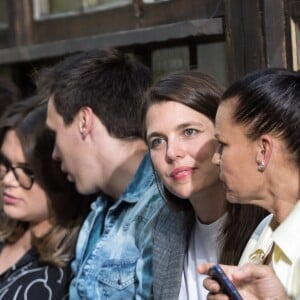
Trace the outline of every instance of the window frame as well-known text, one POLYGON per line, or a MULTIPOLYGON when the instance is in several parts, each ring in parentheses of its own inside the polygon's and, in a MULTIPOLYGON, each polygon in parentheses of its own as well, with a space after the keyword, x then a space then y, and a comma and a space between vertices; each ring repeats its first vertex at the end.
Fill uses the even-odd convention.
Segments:
POLYGON ((68 17, 75 16, 86 13, 91 13, 113 9, 115 9, 129 5, 132 5, 132 0, 117 0, 117 2, 109 3, 105 3, 89 7, 87 1, 85 0, 81 0, 82 5, 80 9, 76 9, 65 12, 57 13, 53 13, 49 12, 50 8, 49 1, 51 0, 33 0, 33 17, 35 21, 42 21, 59 18, 63 18, 68 17), (44 1, 45 5, 48 9, 48 13, 42 14, 41 11, 41 1, 44 1))

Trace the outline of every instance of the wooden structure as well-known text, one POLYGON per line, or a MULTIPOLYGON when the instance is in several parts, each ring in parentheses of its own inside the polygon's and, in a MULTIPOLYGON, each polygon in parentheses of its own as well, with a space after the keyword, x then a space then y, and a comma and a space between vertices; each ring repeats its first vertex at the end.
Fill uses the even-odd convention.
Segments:
MULTIPOLYGON (((300 15, 300 0, 136 0, 119 1, 126 3, 112 7, 98 6, 88 9, 82 9, 62 14, 41 15, 38 11, 40 4, 52 0, 6 0, 7 22, 8 26, 0 27, 0 71, 4 68, 22 88, 25 94, 30 94, 30 74, 40 67, 51 63, 65 56, 76 52, 94 48, 111 47, 118 47, 139 56, 143 62, 155 69, 156 59, 162 64, 168 55, 163 56, 159 50, 177 48, 187 54, 188 60, 182 65, 202 68, 199 60, 203 60, 204 71, 210 71, 210 63, 215 69, 214 73, 218 73, 218 66, 225 75, 222 79, 226 84, 253 70, 269 67, 277 67, 298 68, 299 54, 298 36, 300 15), (201 46, 219 44, 215 52, 201 46)), ((92 0, 82 0, 83 5, 92 0)))

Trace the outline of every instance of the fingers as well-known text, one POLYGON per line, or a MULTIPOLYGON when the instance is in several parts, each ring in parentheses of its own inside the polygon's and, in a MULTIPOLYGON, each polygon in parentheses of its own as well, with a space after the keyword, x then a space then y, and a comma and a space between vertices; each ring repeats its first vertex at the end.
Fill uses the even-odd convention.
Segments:
POLYGON ((207 300, 230 300, 230 299, 227 295, 223 294, 211 294, 211 293, 207 295, 207 300))
MULTIPOLYGON (((204 288, 208 290, 209 294, 207 299, 212 300, 227 300, 230 298, 226 295, 221 293, 221 287, 219 283, 211 277, 208 277, 204 279, 203 284, 204 288)), ((198 266, 198 272, 202 274, 207 275, 209 274, 209 269, 215 264, 213 263, 203 263, 198 266)), ((235 266, 232 266, 220 265, 225 272, 230 278, 231 276, 230 275, 239 267, 235 266)))
MULTIPOLYGON (((203 282, 203 286, 211 293, 215 293, 219 292, 221 288, 217 281, 213 280, 211 277, 207 277, 203 282)), ((202 274, 207 275, 209 274, 209 269, 215 264, 213 263, 203 263, 198 266, 198 272, 202 274)), ((217 295, 208 295, 210 296, 206 299, 212 299, 210 300, 216 299, 215 296, 217 295)))
POLYGON ((205 279, 204 278, 203 284, 204 288, 208 290, 211 293, 216 294, 214 293, 219 293, 221 291, 221 287, 219 283, 210 277, 209 277, 205 279))
POLYGON ((232 275, 232 277, 236 280, 246 282, 253 280, 262 279, 267 278, 265 277, 275 276, 273 270, 268 266, 252 264, 248 263, 238 268, 237 269, 232 275))
POLYGON ((200 264, 197 268, 199 273, 206 275, 208 275, 208 272, 210 268, 215 264, 213 263, 204 263, 200 264))

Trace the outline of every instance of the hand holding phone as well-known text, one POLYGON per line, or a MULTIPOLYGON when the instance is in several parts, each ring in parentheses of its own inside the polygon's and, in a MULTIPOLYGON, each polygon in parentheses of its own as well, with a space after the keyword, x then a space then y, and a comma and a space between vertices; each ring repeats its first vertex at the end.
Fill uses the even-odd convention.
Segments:
POLYGON ((217 264, 215 264, 215 265, 211 267, 209 271, 209 275, 219 283, 221 287, 222 292, 223 292, 229 296, 231 300, 241 300, 243 299, 234 285, 224 272, 221 267, 217 264))

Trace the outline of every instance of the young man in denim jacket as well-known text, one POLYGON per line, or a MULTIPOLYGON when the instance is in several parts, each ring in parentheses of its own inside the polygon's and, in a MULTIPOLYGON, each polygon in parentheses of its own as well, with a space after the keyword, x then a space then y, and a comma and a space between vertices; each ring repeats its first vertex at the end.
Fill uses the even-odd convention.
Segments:
POLYGON ((82 226, 77 243, 75 259, 71 265, 75 275, 70 287, 70 299, 118 299, 150 299, 152 294, 152 228, 156 214, 164 203, 158 192, 147 148, 142 139, 139 119, 143 95, 151 83, 150 71, 142 64, 114 49, 90 51, 72 56, 50 69, 44 69, 39 80, 39 91, 48 101, 47 125, 56 137, 56 141, 53 152, 53 159, 60 161, 62 170, 66 172, 69 180, 74 182, 78 191, 83 194, 100 193, 97 199, 92 205, 92 210, 82 226))

